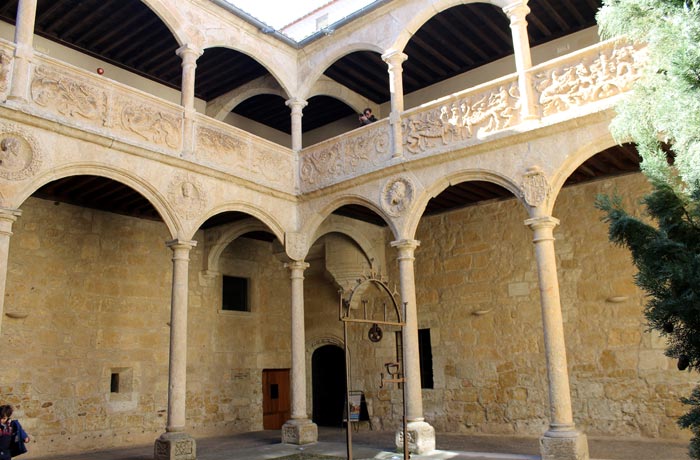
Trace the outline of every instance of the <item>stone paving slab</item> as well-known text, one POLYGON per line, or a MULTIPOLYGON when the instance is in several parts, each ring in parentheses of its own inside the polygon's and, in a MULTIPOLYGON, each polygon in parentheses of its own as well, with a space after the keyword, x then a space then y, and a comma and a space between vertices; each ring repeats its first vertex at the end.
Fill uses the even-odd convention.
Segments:
MULTIPOLYGON (((222 437, 197 439, 197 460, 332 460, 348 458, 344 430, 320 427, 319 432, 320 442, 303 446, 280 444, 280 431, 265 431, 222 437)), ((538 438, 488 435, 479 436, 471 435, 437 434, 437 450, 425 455, 413 455, 410 460, 540 460, 538 438)), ((592 460, 689 460, 686 441, 658 441, 609 438, 589 438, 589 447, 592 460)), ((353 434, 353 460, 403 460, 403 455, 394 451, 394 432, 363 431, 353 434)), ((22 458, 52 460, 153 460, 153 444, 128 448, 104 450, 87 453, 57 456, 42 456, 36 451, 22 458)))

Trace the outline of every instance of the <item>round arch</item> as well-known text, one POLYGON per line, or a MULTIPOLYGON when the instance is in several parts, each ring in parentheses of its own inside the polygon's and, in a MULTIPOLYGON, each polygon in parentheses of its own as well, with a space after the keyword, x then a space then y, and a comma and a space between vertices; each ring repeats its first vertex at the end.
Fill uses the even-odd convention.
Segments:
POLYGON ((269 231, 281 242, 285 242, 284 237, 285 232, 284 228, 279 221, 266 212, 256 207, 246 203, 240 202, 228 202, 211 209, 205 214, 200 219, 193 228, 189 237, 192 238, 194 234, 206 220, 218 214, 231 211, 241 212, 249 215, 260 221, 264 226, 264 230, 269 231))
POLYGON ((346 195, 337 197, 327 204, 320 210, 314 214, 304 226, 302 233, 310 236, 316 234, 324 221, 337 209, 346 205, 358 205, 366 207, 379 215, 388 225, 394 235, 398 235, 395 224, 386 214, 382 209, 373 202, 362 196, 358 195, 346 195))
POLYGON ((561 165, 559 169, 555 171, 551 178, 551 198, 548 202, 547 214, 551 214, 554 208, 558 196, 566 181, 573 172, 586 161, 600 152, 617 144, 610 133, 607 130, 603 135, 592 141, 578 148, 566 157, 565 161, 561 165))
POLYGON ((369 239, 360 231, 351 225, 345 223, 335 222, 330 222, 326 219, 317 230, 311 239, 310 246, 324 236, 333 233, 339 233, 344 235, 353 240, 359 246, 368 262, 373 270, 377 268, 377 264, 380 259, 369 239))
POLYGON ((312 90, 325 71, 334 63, 341 58, 354 52, 361 51, 371 51, 381 54, 385 51, 376 44, 364 42, 355 42, 347 45, 336 50, 330 50, 331 52, 318 62, 309 63, 310 70, 309 74, 303 77, 303 82, 299 88, 298 97, 305 99, 309 97, 312 90))
POLYGON ((180 15, 178 10, 172 8, 166 0, 139 0, 144 4, 155 14, 158 16, 165 26, 169 29, 180 46, 189 42, 193 39, 187 31, 187 26, 188 20, 180 15))
POLYGON ((288 94, 280 87, 278 82, 270 75, 252 81, 243 85, 235 90, 231 92, 221 96, 207 106, 206 114, 220 121, 221 121, 238 105, 242 102, 250 98, 258 95, 267 94, 277 95, 285 99, 289 98, 288 94))
POLYGON ((226 37, 225 39, 221 38, 208 42, 203 46, 203 50, 219 47, 229 49, 243 53, 263 66, 276 81, 279 85, 284 93, 288 95, 294 95, 294 91, 290 90, 296 86, 296 55, 285 64, 283 59, 279 59, 280 56, 272 53, 260 53, 260 46, 255 46, 258 42, 247 37, 226 37))
POLYGON ((208 252, 205 269, 206 272, 219 272, 219 260, 226 247, 234 240, 247 233, 255 231, 269 231, 268 227, 258 220, 253 218, 249 218, 241 221, 230 224, 210 247, 208 252))
POLYGON ((68 165, 47 171, 35 177, 14 199, 10 206, 18 208, 37 190, 42 186, 50 182, 67 177, 85 175, 98 176, 114 180, 127 186, 138 192, 151 203, 164 221, 173 239, 180 237, 182 232, 182 226, 176 214, 162 193, 147 181, 138 177, 126 170, 89 163, 68 165))
POLYGON ((511 192, 516 199, 527 209, 526 205, 522 199, 520 187, 509 178, 497 172, 486 170, 470 170, 466 171, 459 171, 441 178, 423 191, 417 198, 408 213, 404 228, 403 238, 410 239, 414 238, 419 224, 430 199, 436 196, 453 184, 478 180, 493 183, 502 187, 511 192))
POLYGON ((366 98, 365 98, 343 86, 333 80, 322 75, 315 83, 307 96, 307 100, 315 96, 324 95, 334 98, 350 106, 355 112, 360 113, 367 107, 370 107, 374 113, 379 113, 379 105, 366 98))
POLYGON ((518 4, 519 0, 437 0, 430 3, 421 3, 421 5, 425 5, 414 13, 411 20, 407 23, 386 51, 393 50, 402 52, 414 34, 419 29, 434 16, 439 13, 452 7, 464 4, 477 3, 481 3, 490 4, 501 9, 510 4, 518 4))

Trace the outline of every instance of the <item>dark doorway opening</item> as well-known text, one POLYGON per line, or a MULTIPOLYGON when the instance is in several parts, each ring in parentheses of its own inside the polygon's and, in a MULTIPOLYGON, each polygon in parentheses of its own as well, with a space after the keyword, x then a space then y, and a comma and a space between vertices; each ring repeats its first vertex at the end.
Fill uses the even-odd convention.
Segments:
POLYGON ((313 421, 319 426, 342 426, 343 420, 343 410, 345 398, 345 360, 343 348, 332 345, 326 345, 315 350, 312 356, 313 421))

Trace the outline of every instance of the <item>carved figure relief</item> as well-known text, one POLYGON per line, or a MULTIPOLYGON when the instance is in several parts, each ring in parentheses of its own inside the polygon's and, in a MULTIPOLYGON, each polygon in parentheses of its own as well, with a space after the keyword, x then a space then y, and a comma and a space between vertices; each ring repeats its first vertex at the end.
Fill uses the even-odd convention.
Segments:
POLYGON ((538 166, 530 167, 523 176, 522 189, 522 195, 525 201, 529 206, 536 207, 545 202, 549 193, 549 185, 546 176, 538 166))
POLYGON ((602 51, 598 58, 589 63, 585 59, 580 62, 562 66, 539 73, 535 77, 535 87, 539 94, 539 101, 542 107, 543 116, 551 115, 587 103, 607 98, 628 90, 638 75, 639 61, 644 59, 644 52, 635 50, 634 46, 628 45, 602 51))
POLYGON ((67 117, 91 120, 103 123, 106 118, 106 94, 99 89, 79 80, 72 79, 44 67, 36 67, 30 88, 32 100, 39 105, 55 111, 67 117))
POLYGON ((383 209, 392 217, 399 217, 407 210, 414 198, 414 187, 411 181, 406 177, 398 177, 387 182, 384 187, 382 192, 381 201, 383 209))
POLYGON ((379 159, 389 151, 389 136, 388 125, 382 123, 379 127, 361 130, 359 134, 348 136, 338 142, 327 144, 321 144, 320 147, 306 150, 301 158, 300 172, 302 181, 308 184, 321 184, 359 171, 368 170, 379 162, 379 159))
POLYGON ((41 156, 36 141, 29 135, 14 127, 4 127, 0 129, 0 177, 10 180, 21 180, 35 174, 40 166, 41 156))
POLYGON ((198 135, 198 145, 211 152, 215 153, 225 163, 235 168, 242 169, 256 176, 261 176, 269 181, 277 183, 290 181, 292 174, 292 164, 284 161, 285 157, 276 155, 272 152, 257 147, 218 130, 200 126, 197 131, 198 135))
POLYGON ((404 136, 403 142, 409 152, 416 154, 435 147, 438 140, 444 145, 473 137, 478 132, 485 134, 507 128, 517 120, 519 114, 520 100, 516 81, 508 85, 503 85, 489 92, 474 96, 465 97, 431 110, 414 114, 403 120, 402 124, 404 136))
POLYGON ((0 53, 0 92, 5 93, 8 89, 9 75, 11 63, 12 62, 11 57, 8 53, 3 50, 0 53))
POLYGON ((199 215, 202 211, 206 203, 206 198, 204 194, 203 189, 197 180, 190 177, 176 176, 170 185, 169 196, 171 201, 179 213, 186 219, 190 219, 199 215))
POLYGON ((181 141, 181 119, 173 115, 166 114, 151 107, 127 103, 122 107, 121 114, 121 123, 124 128, 138 135, 144 139, 155 143, 165 145, 174 149, 179 148, 181 141))

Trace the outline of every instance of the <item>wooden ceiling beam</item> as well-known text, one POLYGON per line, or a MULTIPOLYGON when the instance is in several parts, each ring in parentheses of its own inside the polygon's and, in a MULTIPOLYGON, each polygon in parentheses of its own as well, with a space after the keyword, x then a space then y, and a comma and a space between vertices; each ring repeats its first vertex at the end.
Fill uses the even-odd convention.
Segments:
POLYGON ((570 29, 570 27, 557 11, 549 2, 548 0, 539 0, 543 8, 554 20, 561 29, 562 31, 566 31, 570 29))

